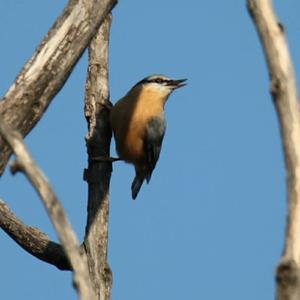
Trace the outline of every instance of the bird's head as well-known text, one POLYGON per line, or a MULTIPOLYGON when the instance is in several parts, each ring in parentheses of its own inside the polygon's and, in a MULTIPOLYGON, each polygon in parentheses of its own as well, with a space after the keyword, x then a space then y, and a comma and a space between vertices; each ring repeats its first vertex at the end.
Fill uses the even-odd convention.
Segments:
POLYGON ((151 76, 146 77, 136 84, 135 87, 141 88, 145 88, 153 90, 163 94, 163 95, 168 96, 176 89, 182 87, 186 85, 186 83, 185 83, 187 79, 181 79, 175 80, 163 75, 149 75, 151 76))

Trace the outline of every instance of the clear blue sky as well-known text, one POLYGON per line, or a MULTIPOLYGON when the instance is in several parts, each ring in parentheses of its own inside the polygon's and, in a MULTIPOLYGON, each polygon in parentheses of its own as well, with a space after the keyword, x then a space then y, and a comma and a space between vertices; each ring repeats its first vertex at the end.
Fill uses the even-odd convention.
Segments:
MULTIPOLYGON (((111 186, 111 198, 109 260, 114 275, 113 300, 186 299, 227 299, 246 300, 274 298, 274 271, 282 251, 286 211, 285 175, 277 119, 268 89, 269 85, 266 67, 257 35, 245 7, 245 1, 175 1, 169 0, 137 1, 121 1, 115 9, 111 37, 110 73, 111 95, 113 103, 122 96, 135 82, 152 73, 161 73, 177 78, 189 78, 189 85, 175 92, 167 105, 168 126, 161 156, 150 185, 144 185, 136 202, 130 199, 130 185, 134 174, 132 166, 115 162, 111 186)), ((83 115, 83 98, 87 58, 85 54, 62 90, 54 100, 42 120, 25 140, 37 161, 48 176, 81 240, 84 233, 87 191, 86 183, 82 181, 82 172, 86 164, 85 142, 86 124, 83 115)), ((5 93, 21 68, 28 59, 63 8, 67 1, 12 0, 0 2, 0 35, 1 39, 0 72, 0 96, 5 93)), ((71 284, 71 275, 30 256, 0 230, 1 255, 0 260, 1 299, 77 299, 71 284)), ((40 228, 57 241, 56 235, 38 198, 30 185, 21 174, 13 177, 7 172, 0 182, 1 196, 25 223, 40 228)), ((298 74, 300 63, 300 2, 296 0, 276 1, 277 11, 287 31, 290 47, 298 74)))

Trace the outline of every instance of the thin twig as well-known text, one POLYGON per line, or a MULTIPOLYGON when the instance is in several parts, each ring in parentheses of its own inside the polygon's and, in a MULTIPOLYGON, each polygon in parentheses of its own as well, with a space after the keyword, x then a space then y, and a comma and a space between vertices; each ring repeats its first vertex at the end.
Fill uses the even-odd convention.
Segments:
POLYGON ((274 12, 271 0, 248 0, 248 8, 260 37, 268 66, 271 84, 271 91, 279 120, 287 174, 288 200, 288 212, 284 253, 277 270, 277 296, 279 300, 288 299, 300 299, 300 114, 295 75, 293 66, 284 32, 283 26, 279 21, 274 12))
POLYGON ((85 300, 96 299, 92 289, 87 266, 86 256, 81 254, 78 240, 72 227, 67 218, 63 208, 51 187, 47 179, 33 160, 22 140, 21 135, 5 124, 1 118, 0 120, 0 133, 13 150, 16 156, 18 169, 23 171, 30 181, 40 196, 47 210, 49 215, 74 271, 74 280, 75 286, 78 291, 80 298, 85 300))

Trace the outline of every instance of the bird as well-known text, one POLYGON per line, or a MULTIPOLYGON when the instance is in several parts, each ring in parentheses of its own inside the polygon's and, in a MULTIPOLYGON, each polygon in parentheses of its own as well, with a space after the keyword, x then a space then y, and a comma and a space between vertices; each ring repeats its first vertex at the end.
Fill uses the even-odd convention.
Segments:
POLYGON ((145 179, 149 184, 152 173, 156 165, 160 155, 162 144, 166 129, 166 120, 164 108, 167 100, 174 90, 186 85, 186 79, 172 79, 166 76, 154 74, 144 78, 133 86, 126 95, 119 100, 111 109, 110 114, 110 122, 116 144, 116 151, 119 156, 119 159, 134 165, 136 174, 131 186, 132 196, 135 200, 145 179))

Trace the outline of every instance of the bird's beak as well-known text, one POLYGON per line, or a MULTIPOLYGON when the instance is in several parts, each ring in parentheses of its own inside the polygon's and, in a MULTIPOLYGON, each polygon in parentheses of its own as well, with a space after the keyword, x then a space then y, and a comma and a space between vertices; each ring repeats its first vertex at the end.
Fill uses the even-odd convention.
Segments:
POLYGON ((188 83, 186 83, 187 79, 181 79, 177 80, 172 80, 167 84, 174 89, 176 89, 184 86, 188 83))

